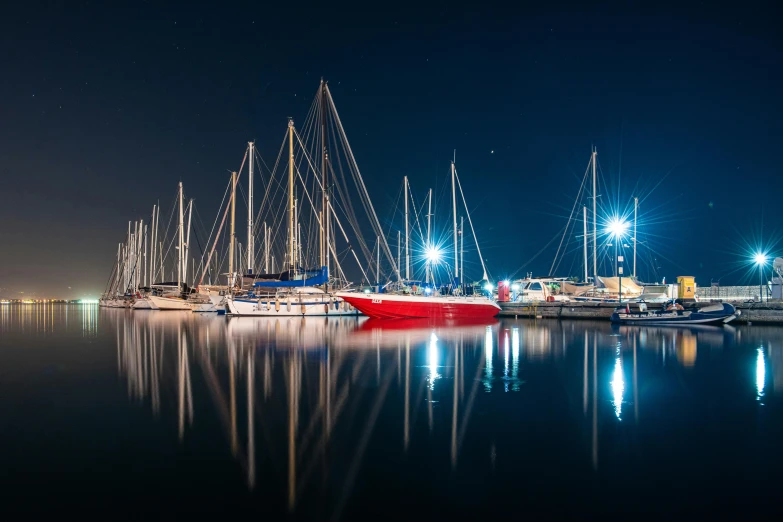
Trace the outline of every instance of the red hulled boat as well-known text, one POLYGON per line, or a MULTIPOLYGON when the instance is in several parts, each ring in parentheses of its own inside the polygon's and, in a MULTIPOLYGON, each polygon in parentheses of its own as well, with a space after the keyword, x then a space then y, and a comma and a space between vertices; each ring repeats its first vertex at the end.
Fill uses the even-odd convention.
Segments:
POLYGON ((392 319, 417 318, 448 319, 463 319, 472 320, 493 318, 499 313, 500 308, 494 301, 482 296, 427 296, 384 293, 373 293, 341 292, 336 294, 366 315, 372 318, 392 319))

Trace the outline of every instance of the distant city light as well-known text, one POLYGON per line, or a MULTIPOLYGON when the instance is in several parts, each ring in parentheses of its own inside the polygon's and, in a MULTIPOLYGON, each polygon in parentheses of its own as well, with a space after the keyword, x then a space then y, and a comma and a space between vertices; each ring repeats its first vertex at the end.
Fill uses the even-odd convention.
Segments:
POLYGON ((95 299, 81 299, 80 301, 79 299, 79 304, 98 304, 99 302, 99 300, 95 299))

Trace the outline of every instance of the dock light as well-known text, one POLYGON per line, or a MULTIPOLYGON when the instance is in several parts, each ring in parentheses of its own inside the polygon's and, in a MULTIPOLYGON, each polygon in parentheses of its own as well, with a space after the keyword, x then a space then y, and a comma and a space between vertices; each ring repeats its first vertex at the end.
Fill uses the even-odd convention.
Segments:
POLYGON ((612 218, 609 222, 607 228, 607 232, 612 236, 616 238, 620 238, 628 231, 630 224, 629 222, 618 218, 612 218))
POLYGON ((511 285, 511 290, 515 292, 518 292, 520 289, 520 285, 518 284, 515 284, 511 285))
POLYGON ((426 251, 426 257, 429 262, 433 263, 437 263, 441 259, 442 255, 442 251, 435 247, 429 247, 426 251))
POLYGON ((763 265, 765 264, 767 260, 767 256, 765 254, 761 253, 757 253, 754 257, 754 259, 755 263, 759 265, 763 265))
POLYGON ((507 280, 505 280, 504 279, 503 284, 508 287, 510 284, 511 283, 507 280))
POLYGON ((424 289, 425 293, 425 294, 429 295, 431 292, 432 291, 431 288, 428 287, 424 289))
POLYGON ((494 288, 493 284, 487 283, 484 287, 485 290, 489 292, 492 292, 494 288))

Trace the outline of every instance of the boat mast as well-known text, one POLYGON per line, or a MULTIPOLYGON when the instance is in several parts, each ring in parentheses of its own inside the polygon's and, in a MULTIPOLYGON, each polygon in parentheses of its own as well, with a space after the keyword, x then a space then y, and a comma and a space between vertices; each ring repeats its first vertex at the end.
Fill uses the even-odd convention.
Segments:
POLYGON ((376 292, 380 292, 380 278, 379 274, 380 264, 380 236, 377 236, 377 245, 376 268, 376 292))
POLYGON ((132 235, 131 232, 131 221, 129 221, 128 228, 128 234, 126 242, 123 247, 124 255, 124 263, 125 265, 124 270, 125 278, 124 276, 123 294, 126 293, 129 288, 131 275, 130 274, 130 252, 132 235))
POLYGON ((183 257, 184 264, 183 265, 183 280, 187 285, 187 259, 189 252, 189 245, 191 226, 193 200, 191 199, 188 206, 189 210, 188 216, 187 231, 187 235, 186 240, 184 245, 185 249, 183 257))
MULTIPOLYGON (((321 108, 321 137, 322 153, 321 162, 322 184, 322 222, 321 235, 322 239, 321 262, 321 266, 326 266, 328 276, 330 267, 330 218, 329 203, 328 180, 328 157, 325 126, 326 122, 326 87, 323 79, 321 79, 320 102, 321 108)), ((328 280, 324 285, 328 291, 328 280)))
POLYGON ((634 197, 634 216, 633 247, 633 277, 635 280, 637 276, 636 271, 637 247, 637 223, 638 201, 638 197, 634 197))
POLYGON ((583 215, 584 249, 584 282, 586 283, 588 280, 588 247, 587 224, 587 209, 586 204, 583 208, 583 215))
POLYGON ((144 264, 143 268, 144 282, 144 287, 148 287, 148 273, 147 268, 148 262, 147 255, 148 257, 147 246, 148 242, 147 231, 147 226, 145 226, 143 236, 143 260, 144 264))
POLYGON ((425 283, 429 283, 431 275, 431 261, 429 258, 431 246, 431 227, 432 205, 432 188, 429 189, 428 203, 427 226, 427 235, 426 252, 425 252, 428 256, 426 268, 425 279, 425 283))
POLYGON ((592 192, 593 200, 593 285, 597 284, 597 223, 596 225, 597 215, 596 211, 597 205, 597 181, 596 172, 597 150, 593 147, 592 156, 592 176, 593 188, 592 192))
POLYGON ((184 219, 183 196, 183 191, 182 182, 179 182, 179 222, 178 226, 179 232, 178 245, 179 243, 178 254, 178 290, 182 290, 183 261, 184 245, 184 219))
POLYGON ((232 184, 231 207, 230 235, 229 256, 229 287, 233 288, 234 284, 234 261, 235 239, 235 208, 236 194, 237 172, 233 171, 232 174, 232 184))
POLYGON ((254 249, 253 226, 253 178, 254 156, 254 142, 248 142, 249 152, 249 157, 248 208, 247 255, 247 272, 252 275, 254 268, 254 249))
POLYGON ((151 230, 150 255, 150 285, 154 284, 155 275, 156 257, 156 224, 157 226, 156 215, 157 205, 153 205, 152 221, 151 230))
POLYGON ((458 240, 457 218, 456 205, 456 191, 455 168, 455 162, 452 160, 451 166, 452 188, 453 212, 453 225, 454 247, 454 278, 458 280, 459 274, 459 263, 458 240))
POLYGON ((398 279, 399 279, 401 255, 401 232, 402 231, 398 230, 398 240, 397 265, 398 279))
POLYGON ((460 286, 462 286, 464 277, 464 216, 461 216, 460 219, 460 286))
POLYGON ((118 242, 117 263, 117 270, 115 279, 116 283, 115 296, 118 292, 120 282, 119 284, 121 276, 120 272, 121 268, 122 245, 122 244, 118 242))
POLYGON ((293 122, 290 118, 288 123, 289 135, 289 228, 289 250, 288 254, 289 264, 289 270, 293 272, 295 269, 294 259, 295 251, 295 236, 296 230, 295 225, 294 202, 294 164, 293 141, 293 122))
POLYGON ((409 229, 408 206, 408 179, 406 175, 404 178, 404 198, 405 202, 404 206, 405 226, 405 255, 406 261, 405 268, 406 280, 410 280, 409 267, 409 229))
POLYGON ((265 253, 265 273, 269 274, 269 236, 266 222, 264 222, 264 231, 265 253))

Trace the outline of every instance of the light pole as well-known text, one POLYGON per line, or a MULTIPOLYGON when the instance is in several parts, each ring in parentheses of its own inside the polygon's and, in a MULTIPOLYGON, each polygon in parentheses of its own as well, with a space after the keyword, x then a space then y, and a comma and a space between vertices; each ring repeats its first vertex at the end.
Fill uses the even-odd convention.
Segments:
POLYGON ((757 253, 754 258, 755 262, 759 267, 759 287, 760 291, 759 302, 763 302, 763 268, 766 263, 767 259, 766 255, 762 253, 757 253))
POLYGON ((615 217, 610 220, 606 231, 613 237, 615 252, 615 272, 619 279, 619 294, 618 298, 621 303, 622 299, 622 257, 618 255, 618 250, 619 244, 629 227, 629 223, 623 219, 615 217))

